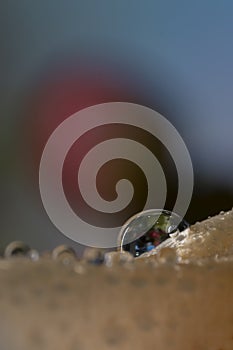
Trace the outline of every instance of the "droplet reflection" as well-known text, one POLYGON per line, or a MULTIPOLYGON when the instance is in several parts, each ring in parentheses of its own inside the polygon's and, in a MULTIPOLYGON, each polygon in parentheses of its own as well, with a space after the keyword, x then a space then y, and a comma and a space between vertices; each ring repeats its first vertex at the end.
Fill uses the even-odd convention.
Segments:
POLYGON ((156 247, 168 238, 173 235, 175 235, 184 230, 190 225, 178 215, 176 213, 165 210, 155 209, 150 209, 137 214, 128 220, 122 228, 119 234, 118 241, 121 251, 127 251, 131 253, 135 258, 146 252, 150 251, 156 247))

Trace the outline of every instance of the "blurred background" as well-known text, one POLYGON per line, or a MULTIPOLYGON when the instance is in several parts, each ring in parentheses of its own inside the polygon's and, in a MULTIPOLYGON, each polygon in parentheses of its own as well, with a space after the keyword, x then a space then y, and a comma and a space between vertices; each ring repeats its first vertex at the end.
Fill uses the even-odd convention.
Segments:
POLYGON ((58 231, 50 221, 44 209, 40 198, 38 180, 38 168, 42 150, 52 131, 66 118, 81 109, 99 103, 115 101, 133 102, 153 108, 167 118, 176 128, 185 142, 190 153, 194 168, 195 184, 193 198, 186 216, 190 224, 222 211, 232 209, 233 191, 232 175, 233 169, 233 101, 232 97, 233 87, 233 2, 229 0, 183 1, 179 0, 115 1, 100 0, 40 1, 0 1, 0 42, 1 52, 0 61, 1 179, 0 183, 1 217, 0 250, 13 240, 22 240, 39 250, 51 249, 59 244, 72 245, 79 253, 84 248, 71 241, 58 231))

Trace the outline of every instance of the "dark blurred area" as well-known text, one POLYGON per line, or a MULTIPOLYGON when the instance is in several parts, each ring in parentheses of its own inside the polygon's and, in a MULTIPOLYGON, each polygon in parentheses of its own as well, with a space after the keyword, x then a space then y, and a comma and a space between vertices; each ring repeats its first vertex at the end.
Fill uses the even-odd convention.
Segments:
MULTIPOLYGON (((232 174, 233 168, 232 156, 233 148, 232 130, 233 54, 232 38, 233 34, 233 2, 199 1, 194 2, 176 1, 83 1, 22 1, 0 2, 0 38, 1 56, 0 60, 1 164, 0 194, 1 198, 1 222, 0 249, 13 240, 22 240, 39 250, 50 249, 59 244, 70 244, 80 253, 83 248, 60 233, 50 221, 43 207, 39 194, 38 173, 41 154, 47 140, 55 128, 69 116, 81 109, 99 103, 115 101, 132 102, 150 107, 166 117, 176 128, 182 137, 190 153, 193 164, 195 181, 193 197, 185 219, 191 223, 232 208, 233 196, 232 174)), ((169 195, 166 210, 173 204, 176 188, 169 195)))

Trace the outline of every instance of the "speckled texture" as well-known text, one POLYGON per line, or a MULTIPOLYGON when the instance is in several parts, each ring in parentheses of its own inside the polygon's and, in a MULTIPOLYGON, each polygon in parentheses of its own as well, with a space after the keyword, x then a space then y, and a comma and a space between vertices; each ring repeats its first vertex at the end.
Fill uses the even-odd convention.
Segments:
MULTIPOLYGON (((137 350, 141 349, 178 350, 233 350, 233 257, 224 258, 220 256, 230 256, 232 242, 232 212, 227 217, 222 221, 230 233, 224 239, 224 233, 220 237, 220 232, 225 232, 220 221, 213 221, 217 229, 205 236, 202 248, 197 248, 193 239, 191 252, 188 248, 190 241, 184 242, 181 251, 170 247, 147 258, 133 259, 121 259, 115 253, 112 260, 108 257, 107 264, 96 265, 71 259, 69 264, 48 257, 40 258, 37 262, 22 258, 0 259, 0 350, 7 350, 75 350, 106 349, 137 350), (215 246, 205 244, 205 239, 213 234, 220 240, 215 246), (183 255, 182 250, 187 244, 187 251, 183 255), (190 256, 191 262, 186 261, 190 256)), ((198 231, 200 236, 200 224, 191 228, 192 232, 198 231)))
POLYGON ((196 261, 196 259, 214 257, 224 257, 233 255, 233 210, 225 213, 223 212, 216 216, 208 219, 202 222, 199 222, 182 232, 180 234, 169 239, 164 242, 156 249, 144 254, 144 257, 148 257, 155 254, 164 247, 169 247, 174 249, 180 260, 188 259, 196 261))

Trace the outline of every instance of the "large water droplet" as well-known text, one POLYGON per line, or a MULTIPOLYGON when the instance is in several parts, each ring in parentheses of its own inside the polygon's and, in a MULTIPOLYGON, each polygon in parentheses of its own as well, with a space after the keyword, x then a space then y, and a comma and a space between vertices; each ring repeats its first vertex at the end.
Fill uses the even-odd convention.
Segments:
POLYGON ((169 237, 186 229, 189 225, 186 221, 181 218, 178 214, 165 210, 156 209, 152 209, 141 212, 135 215, 126 222, 123 226, 119 234, 118 241, 121 251, 126 251, 130 252, 133 256, 137 257, 144 253, 149 251, 155 248, 169 237))

